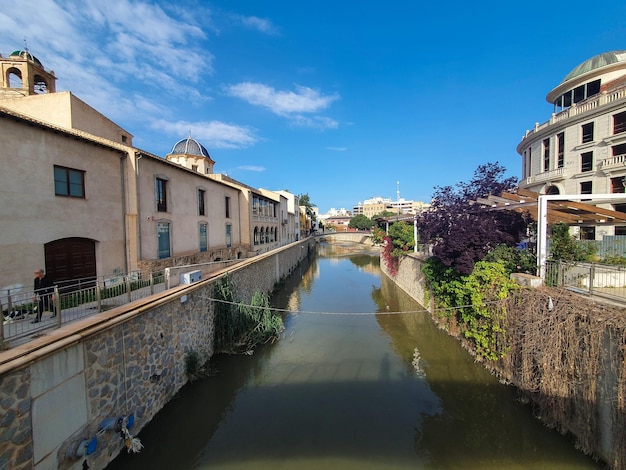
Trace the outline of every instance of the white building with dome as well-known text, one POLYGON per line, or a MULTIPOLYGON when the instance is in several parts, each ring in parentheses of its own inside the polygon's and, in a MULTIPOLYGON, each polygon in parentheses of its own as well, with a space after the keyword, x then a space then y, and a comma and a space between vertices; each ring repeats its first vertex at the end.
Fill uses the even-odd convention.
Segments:
MULTIPOLYGON (((626 179, 626 49, 598 54, 577 66, 553 89, 547 94, 546 99, 554 108, 549 120, 526 131, 516 150, 522 156, 522 178, 519 187, 540 194, 595 194, 624 193, 626 179)), ((626 235, 626 226, 605 227, 581 226, 581 237, 595 240, 602 235, 626 235)), ((606 207, 626 213, 626 204, 611 204, 606 207)))

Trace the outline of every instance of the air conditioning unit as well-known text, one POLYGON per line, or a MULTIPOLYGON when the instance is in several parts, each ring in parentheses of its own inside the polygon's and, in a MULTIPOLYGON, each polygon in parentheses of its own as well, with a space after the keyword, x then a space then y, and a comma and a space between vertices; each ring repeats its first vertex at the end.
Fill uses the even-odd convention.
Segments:
POLYGON ((180 284, 190 284, 198 281, 201 280, 202 276, 202 272, 199 270, 189 271, 191 272, 181 273, 180 276, 180 284))

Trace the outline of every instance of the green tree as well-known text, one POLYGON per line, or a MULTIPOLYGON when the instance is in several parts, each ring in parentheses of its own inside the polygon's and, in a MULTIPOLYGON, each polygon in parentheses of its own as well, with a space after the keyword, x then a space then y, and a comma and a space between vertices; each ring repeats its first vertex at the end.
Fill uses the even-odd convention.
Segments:
POLYGON ((569 226, 563 222, 550 226, 551 233, 550 240, 550 251, 552 259, 558 259, 566 261, 588 261, 593 257, 595 250, 591 244, 582 244, 577 241, 576 237, 569 235, 569 226))
POLYGON ((374 221, 362 214, 358 214, 350 219, 349 226, 351 228, 356 228, 360 230, 367 230, 371 229, 371 227, 375 225, 374 221))
POLYGON ((393 248, 391 254, 395 257, 399 257, 414 249, 415 243, 413 232, 414 231, 413 226, 403 222, 394 222, 389 228, 388 235, 393 245, 393 248))
POLYGON ((310 216, 312 221, 314 222, 316 221, 316 217, 315 213, 312 208, 317 206, 315 205, 317 204, 311 203, 308 193, 304 193, 306 194, 302 194, 298 195, 299 201, 299 205, 305 207, 306 213, 310 216))
POLYGON ((537 262, 536 256, 532 252, 509 246, 505 244, 502 244, 497 246, 485 256, 484 261, 491 262, 496 262, 500 261, 504 265, 505 269, 508 274, 519 272, 531 274, 536 274, 537 262))

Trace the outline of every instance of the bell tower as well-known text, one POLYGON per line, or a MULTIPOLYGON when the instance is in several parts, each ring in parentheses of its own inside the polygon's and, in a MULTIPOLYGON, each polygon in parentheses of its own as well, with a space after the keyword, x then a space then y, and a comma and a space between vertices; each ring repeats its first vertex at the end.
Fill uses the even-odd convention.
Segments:
POLYGON ((0 92, 0 99, 19 98, 17 97, 52 93, 56 93, 56 78, 53 70, 46 71, 40 61, 26 49, 24 50, 17 50, 13 52, 7 57, 0 55, 0 69, 2 73, 0 92))

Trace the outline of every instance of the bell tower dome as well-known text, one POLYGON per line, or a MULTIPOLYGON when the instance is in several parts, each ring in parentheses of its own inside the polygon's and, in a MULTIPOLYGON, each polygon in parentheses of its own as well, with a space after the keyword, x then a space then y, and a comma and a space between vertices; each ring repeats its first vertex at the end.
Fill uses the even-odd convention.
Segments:
POLYGON ((181 140, 175 144, 171 152, 166 156, 166 160, 170 161, 205 175, 212 174, 215 163, 210 156, 206 148, 196 140, 192 138, 190 133, 189 137, 181 140))
POLYGON ((52 93, 56 93, 56 78, 53 70, 46 71, 40 61, 25 48, 24 50, 17 50, 12 52, 7 58, 0 54, 0 69, 2 73, 0 92, 0 99, 17 98, 23 96, 27 96, 52 93))

